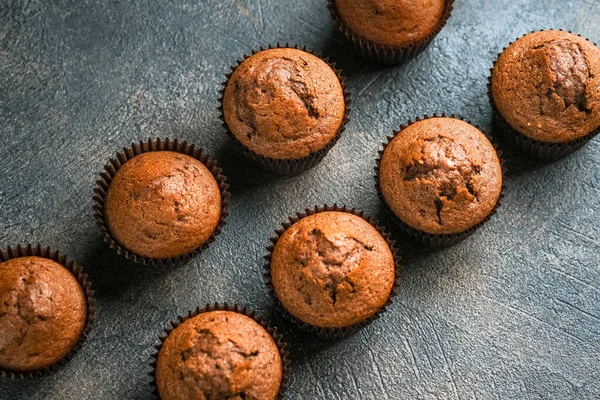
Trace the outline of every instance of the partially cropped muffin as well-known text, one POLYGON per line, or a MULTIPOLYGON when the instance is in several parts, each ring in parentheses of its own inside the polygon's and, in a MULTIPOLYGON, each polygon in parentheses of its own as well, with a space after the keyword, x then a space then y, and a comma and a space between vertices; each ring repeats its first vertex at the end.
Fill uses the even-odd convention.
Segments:
POLYGON ((293 48, 276 48, 259 52, 248 58, 239 65, 227 82, 223 99, 223 114, 227 125, 235 137, 242 145, 256 154, 269 159, 284 160, 297 160, 319 152, 332 142, 343 125, 346 109, 343 87, 336 73, 326 62, 307 52, 293 48))
POLYGON ((46 258, 30 256, 16 258, 0 263, 0 369, 15 373, 27 373, 44 370, 66 357, 76 346, 82 337, 87 321, 87 305, 85 293, 77 279, 71 272, 58 263, 46 258))
POLYGON ((560 31, 549 30, 529 34, 512 43, 499 57, 492 71, 491 90, 493 101, 498 111, 507 123, 515 130, 529 138, 545 143, 564 143, 585 137, 600 127, 600 49, 590 42, 576 35, 560 31))
POLYGON ((385 148, 380 164, 379 181, 382 196, 391 210, 402 222, 419 231, 431 234, 452 234, 464 232, 482 222, 494 209, 500 197, 502 186, 502 168, 494 147, 482 132, 475 127, 459 119, 436 117, 419 121, 401 130, 385 148))
POLYGON ((218 400, 222 399, 239 400, 248 399, 272 400, 278 397, 283 375, 283 367, 279 349, 272 336, 254 320, 244 315, 230 311, 213 311, 200 314, 185 321, 168 335, 159 352, 156 367, 156 384, 162 400, 218 400))
POLYGON ((270 269, 271 281, 278 300, 289 313, 301 322, 314 327, 330 329, 345 328, 363 322, 377 313, 386 303, 390 297, 395 281, 395 261, 390 246, 374 226, 361 217, 349 212, 333 211, 324 211, 303 218, 288 228, 281 236, 275 245, 272 253, 270 269))
POLYGON ((119 169, 111 182, 106 195, 104 216, 109 231, 119 245, 135 254, 152 259, 163 259, 183 256, 202 246, 214 233, 220 221, 222 209, 220 188, 211 171, 200 161, 182 153, 167 151, 150 151, 136 156, 128 161, 119 169))
POLYGON ((424 39, 431 34, 440 23, 445 9, 446 0, 334 0, 335 7, 343 23, 351 30, 367 40, 380 45, 397 47, 405 46, 424 39))
POLYGON ((440 31, 447 22, 453 7, 453 0, 329 0, 329 8, 335 21, 342 32, 360 54, 368 60, 383 64, 393 64, 403 62, 421 52, 440 31))

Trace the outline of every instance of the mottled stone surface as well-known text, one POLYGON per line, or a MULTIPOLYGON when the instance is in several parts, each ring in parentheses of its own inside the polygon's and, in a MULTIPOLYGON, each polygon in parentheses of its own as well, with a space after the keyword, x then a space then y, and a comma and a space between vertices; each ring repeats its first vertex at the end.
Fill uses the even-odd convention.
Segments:
POLYGON ((486 92, 487 76, 498 51, 525 32, 543 28, 569 29, 600 43, 599 4, 596 0, 500 1, 458 0, 450 23, 420 57, 401 67, 381 69, 360 63, 335 29, 322 0, 277 1, 273 0, 131 1, 1 0, 0 11, 0 245, 5 246, 20 242, 51 244, 86 267, 98 296, 98 319, 86 345, 69 364, 50 377, 32 382, 0 382, 0 399, 149 399, 148 363, 159 333, 169 320, 205 302, 224 301, 247 304, 280 325, 291 345, 294 368, 288 399, 596 399, 600 397, 600 142, 598 138, 570 157, 547 165, 530 162, 507 150, 506 196, 498 215, 465 242, 446 250, 426 251, 400 239, 405 270, 398 301, 376 323, 348 339, 323 344, 303 334, 275 315, 260 273, 268 239, 282 220, 309 205, 337 202, 355 206, 381 218, 372 175, 377 151, 391 130, 415 115, 444 111, 464 115, 488 131, 492 125, 486 92), (208 250, 187 266, 170 270, 151 270, 120 259, 102 241, 92 220, 91 197, 97 174, 110 156, 133 141, 159 135, 191 140, 209 150, 225 168, 232 186, 232 214, 222 234, 208 250), (220 84, 232 64, 250 49, 278 41, 301 43, 330 55, 345 71, 354 97, 352 118, 342 138, 319 167, 292 179, 272 177, 236 151, 220 126, 217 108, 220 84))

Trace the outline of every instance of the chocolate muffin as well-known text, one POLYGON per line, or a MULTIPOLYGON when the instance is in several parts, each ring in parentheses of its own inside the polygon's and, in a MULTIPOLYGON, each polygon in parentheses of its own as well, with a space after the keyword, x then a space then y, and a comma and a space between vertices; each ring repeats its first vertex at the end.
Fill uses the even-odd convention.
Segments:
POLYGON ((0 369, 16 373, 26 373, 43 370, 58 362, 69 354, 78 343, 85 329, 87 320, 87 311, 86 296, 76 277, 63 266, 49 259, 32 256, 15 258, 0 263, 0 369))
POLYGON ((349 327, 367 320, 378 312, 390 298, 395 280, 395 260, 389 245, 376 228, 364 219, 349 212, 331 211, 323 211, 303 218, 289 227, 277 241, 272 252, 270 267, 271 282, 276 296, 283 307, 298 320, 313 327, 333 329, 349 327))
POLYGON ((499 199, 502 188, 502 168, 494 147, 482 132, 475 127, 459 119, 442 117, 435 117, 418 121, 401 130, 391 141, 384 150, 379 169, 379 182, 382 196, 393 213, 403 222, 414 229, 431 234, 448 234, 461 233, 477 225, 492 213, 499 199))
POLYGON ((403 62, 421 52, 441 30, 446 23, 451 14, 454 0, 329 0, 328 7, 335 21, 342 32, 360 54, 368 60, 382 64, 394 64, 403 62))
POLYGON ((420 41, 426 38, 437 28, 441 21, 444 13, 446 0, 334 0, 333 4, 343 24, 349 29, 366 40, 382 46, 401 47, 420 41))
POLYGON ((326 62, 311 54, 295 48, 275 48, 261 51, 249 57, 237 67, 227 82, 223 97, 223 117, 228 127, 236 139, 245 147, 256 154, 269 159, 286 160, 298 160, 320 151, 333 141, 344 123, 346 107, 343 87, 336 73, 326 62))
POLYGON ((171 332, 165 340, 159 352, 156 367, 156 383, 160 397, 164 400, 189 399, 208 400, 227 399, 236 400, 249 399, 272 400, 277 398, 283 377, 283 366, 279 350, 272 336, 260 325, 249 317, 232 311, 211 311, 202 313, 185 321, 171 332))
POLYGON ((600 49, 590 42, 576 35, 561 31, 549 30, 529 34, 512 43, 499 57, 492 71, 491 90, 493 101, 499 113, 512 128, 529 138, 546 143, 565 143, 584 137, 600 127, 600 49))
POLYGON ((153 259, 163 259, 185 255, 199 248, 212 236, 220 221, 221 213, 221 194, 219 186, 211 172, 203 163, 192 157, 181 153, 168 151, 150 151, 136 156, 125 163, 117 172, 109 186, 106 196, 104 213, 107 226, 111 234, 120 245, 133 253, 153 259))

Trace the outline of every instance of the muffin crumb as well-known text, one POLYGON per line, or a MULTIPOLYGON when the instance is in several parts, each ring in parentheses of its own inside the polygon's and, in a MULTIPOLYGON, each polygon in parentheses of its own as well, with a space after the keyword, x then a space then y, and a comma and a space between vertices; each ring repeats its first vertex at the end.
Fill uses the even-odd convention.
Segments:
POLYGON ((441 212, 445 204, 455 198, 459 190, 463 189, 470 193, 474 201, 479 202, 478 192, 476 187, 476 183, 482 167, 476 164, 469 158, 464 147, 451 138, 438 135, 432 138, 427 138, 417 141, 416 146, 418 150, 413 152, 406 167, 402 168, 401 172, 404 181, 412 182, 417 181, 434 185, 437 195, 434 201, 439 225, 443 225, 441 212))
MULTIPOLYGON (((355 284, 348 275, 359 266, 360 260, 363 251, 373 251, 373 246, 367 245, 358 239, 344 235, 330 239, 324 234, 322 230, 315 228, 309 233, 309 240, 300 255, 300 262, 304 267, 305 276, 310 280, 322 282, 327 290, 334 306, 336 306, 338 287, 345 285, 350 286, 350 293, 356 293, 357 289, 355 284)), ((305 294, 305 301, 310 299, 310 293, 304 293, 303 286, 298 289, 305 294)))
POLYGON ((573 104, 580 110, 588 114, 592 111, 587 108, 586 91, 587 84, 590 77, 589 69, 580 45, 564 40, 554 40, 540 46, 540 50, 543 52, 543 56, 548 59, 548 67, 553 75, 550 79, 550 84, 547 93, 550 98, 554 92, 563 100, 566 109, 573 104))

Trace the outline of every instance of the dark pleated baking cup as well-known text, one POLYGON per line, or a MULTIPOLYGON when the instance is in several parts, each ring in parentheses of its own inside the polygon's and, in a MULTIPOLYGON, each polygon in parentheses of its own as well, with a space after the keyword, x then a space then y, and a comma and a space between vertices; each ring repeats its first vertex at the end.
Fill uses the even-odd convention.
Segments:
POLYGON ((103 236, 105 242, 120 255, 139 264, 159 267, 168 266, 175 266, 184 264, 207 248, 221 231, 229 214, 230 194, 227 190, 229 186, 226 182, 226 178, 217 164, 207 153, 193 144, 189 144, 185 141, 158 138, 141 141, 137 144, 133 143, 130 148, 124 148, 122 152, 117 153, 116 158, 111 159, 100 174, 101 179, 96 182, 95 194, 93 198, 93 209, 96 222, 103 236), (197 159, 207 167, 215 179, 221 192, 221 216, 217 227, 210 238, 198 248, 187 254, 177 257, 162 259, 147 258, 122 247, 112 235, 105 220, 104 207, 108 189, 118 170, 129 160, 140 154, 154 151, 171 151, 181 153, 197 159))
POLYGON ((250 55, 244 55, 242 60, 238 60, 237 65, 231 67, 231 71, 226 74, 226 79, 222 84, 221 94, 218 109, 223 126, 227 133, 244 153, 248 157, 260 164, 267 170, 280 175, 289 176, 295 176, 318 165, 340 138, 345 129, 346 125, 349 121, 351 98, 346 82, 346 78, 342 75, 341 70, 335 68, 335 63, 330 62, 328 58, 322 58, 321 54, 306 49, 306 46, 300 47, 297 45, 292 46, 288 44, 282 45, 278 44, 274 46, 270 45, 266 48, 260 47, 259 51, 253 49, 250 55), (343 91, 345 106, 344 117, 341 125, 333 139, 323 148, 300 159, 293 159, 289 160, 268 158, 256 153, 245 146, 238 140, 230 129, 225 119, 223 102, 224 98, 224 94, 229 80, 237 68, 245 61, 252 56, 264 50, 277 49, 282 49, 285 48, 290 48, 304 51, 317 57, 329 65, 329 66, 335 73, 342 87, 343 91))
POLYGON ((208 304, 202 308, 198 307, 184 316, 180 316, 175 320, 170 322, 170 327, 166 328, 163 335, 159 337, 160 343, 154 346, 156 350, 152 356, 152 360, 150 364, 152 370, 149 374, 151 378, 151 382, 154 397, 160 400, 156 379, 156 369, 159 353, 168 335, 185 321, 206 312, 217 311, 229 311, 238 313, 246 316, 254 320, 266 330, 270 334, 278 348, 282 364, 282 378, 279 393, 277 397, 278 400, 283 398, 286 389, 289 381, 290 371, 290 362, 289 353, 287 349, 287 343, 284 342, 282 335, 277 332, 277 328, 270 325, 271 324, 254 312, 249 310, 245 307, 241 307, 237 305, 230 306, 226 303, 208 304))
POLYGON ((406 125, 401 125, 399 130, 393 132, 393 136, 388 136, 382 150, 378 152, 379 155, 376 161, 375 173, 375 184, 378 196, 385 209, 386 212, 391 221, 399 230, 403 235, 408 237, 421 245, 434 248, 451 246, 465 239, 490 220, 500 206, 504 195, 505 184, 504 179, 506 172, 505 161, 502 157, 502 153, 493 139, 477 126, 459 116, 452 115, 448 116, 444 113, 440 115, 434 114, 431 116, 416 117, 414 122, 410 119, 406 125), (502 170, 503 177, 501 191, 496 204, 490 213, 480 222, 476 225, 462 232, 450 234, 433 234, 416 229, 403 222, 392 210, 386 202, 381 190, 380 183, 380 167, 382 158, 385 150, 389 144, 402 130, 411 125, 422 120, 430 118, 454 118, 469 123, 481 131, 490 141, 496 152, 499 159, 502 170))
POLYGON ((353 46, 356 52, 365 59, 371 62, 383 65, 390 65, 403 63, 416 56, 422 52, 440 32, 446 24, 452 13, 454 0, 446 0, 444 12, 440 21, 436 27, 427 37, 409 44, 401 46, 389 46, 377 44, 355 33, 344 24, 337 11, 333 0, 328 0, 328 8, 332 17, 339 29, 353 46))
POLYGON ((301 329, 315 335, 319 338, 329 340, 334 339, 338 339, 349 336, 366 326, 369 325, 381 316, 393 302, 393 298, 397 295, 399 286, 401 269, 399 252, 389 234, 377 221, 372 219, 361 211, 343 206, 334 205, 330 206, 326 204, 323 207, 315 206, 311 209, 305 209, 303 213, 298 213, 286 222, 282 223, 282 228, 275 231, 276 236, 269 240, 273 243, 266 248, 268 253, 265 257, 266 263, 263 268, 263 274, 268 291, 275 304, 278 311, 287 319, 301 329), (394 283, 387 302, 374 314, 363 321, 347 327, 339 328, 326 328, 314 326, 306 323, 291 314, 283 305, 277 297, 272 281, 271 274, 271 265, 272 255, 276 244, 287 229, 302 219, 320 213, 330 211, 346 212, 359 217, 363 219, 375 228, 387 243, 393 255, 395 267, 395 276, 394 283))
POLYGON ((48 367, 41 370, 23 373, 0 369, 0 377, 12 380, 18 380, 36 378, 42 377, 52 373, 72 359, 73 357, 82 347, 92 329, 93 323, 95 319, 96 303, 94 296, 94 292, 91 288, 91 283, 81 267, 68 257, 49 247, 27 244, 14 247, 9 247, 0 253, 0 263, 15 258, 33 256, 49 259, 56 262, 64 267, 73 274, 81 286, 86 299, 87 317, 86 324, 76 345, 65 357, 48 367))
MULTIPOLYGON (((560 143, 553 143, 536 140, 520 132, 511 126, 502 115, 498 109, 494 100, 492 90, 492 77, 493 71, 500 56, 508 46, 503 49, 494 62, 487 83, 489 101, 493 112, 493 119, 497 134, 503 141, 513 148, 529 157, 547 160, 556 160, 568 156, 582 147, 600 133, 600 127, 585 136, 568 142, 560 143)), ((545 30, 529 32, 531 33, 540 32, 545 30)), ((509 46, 516 42, 512 41, 509 46)), ((527 33, 520 38, 527 36, 527 33)))

